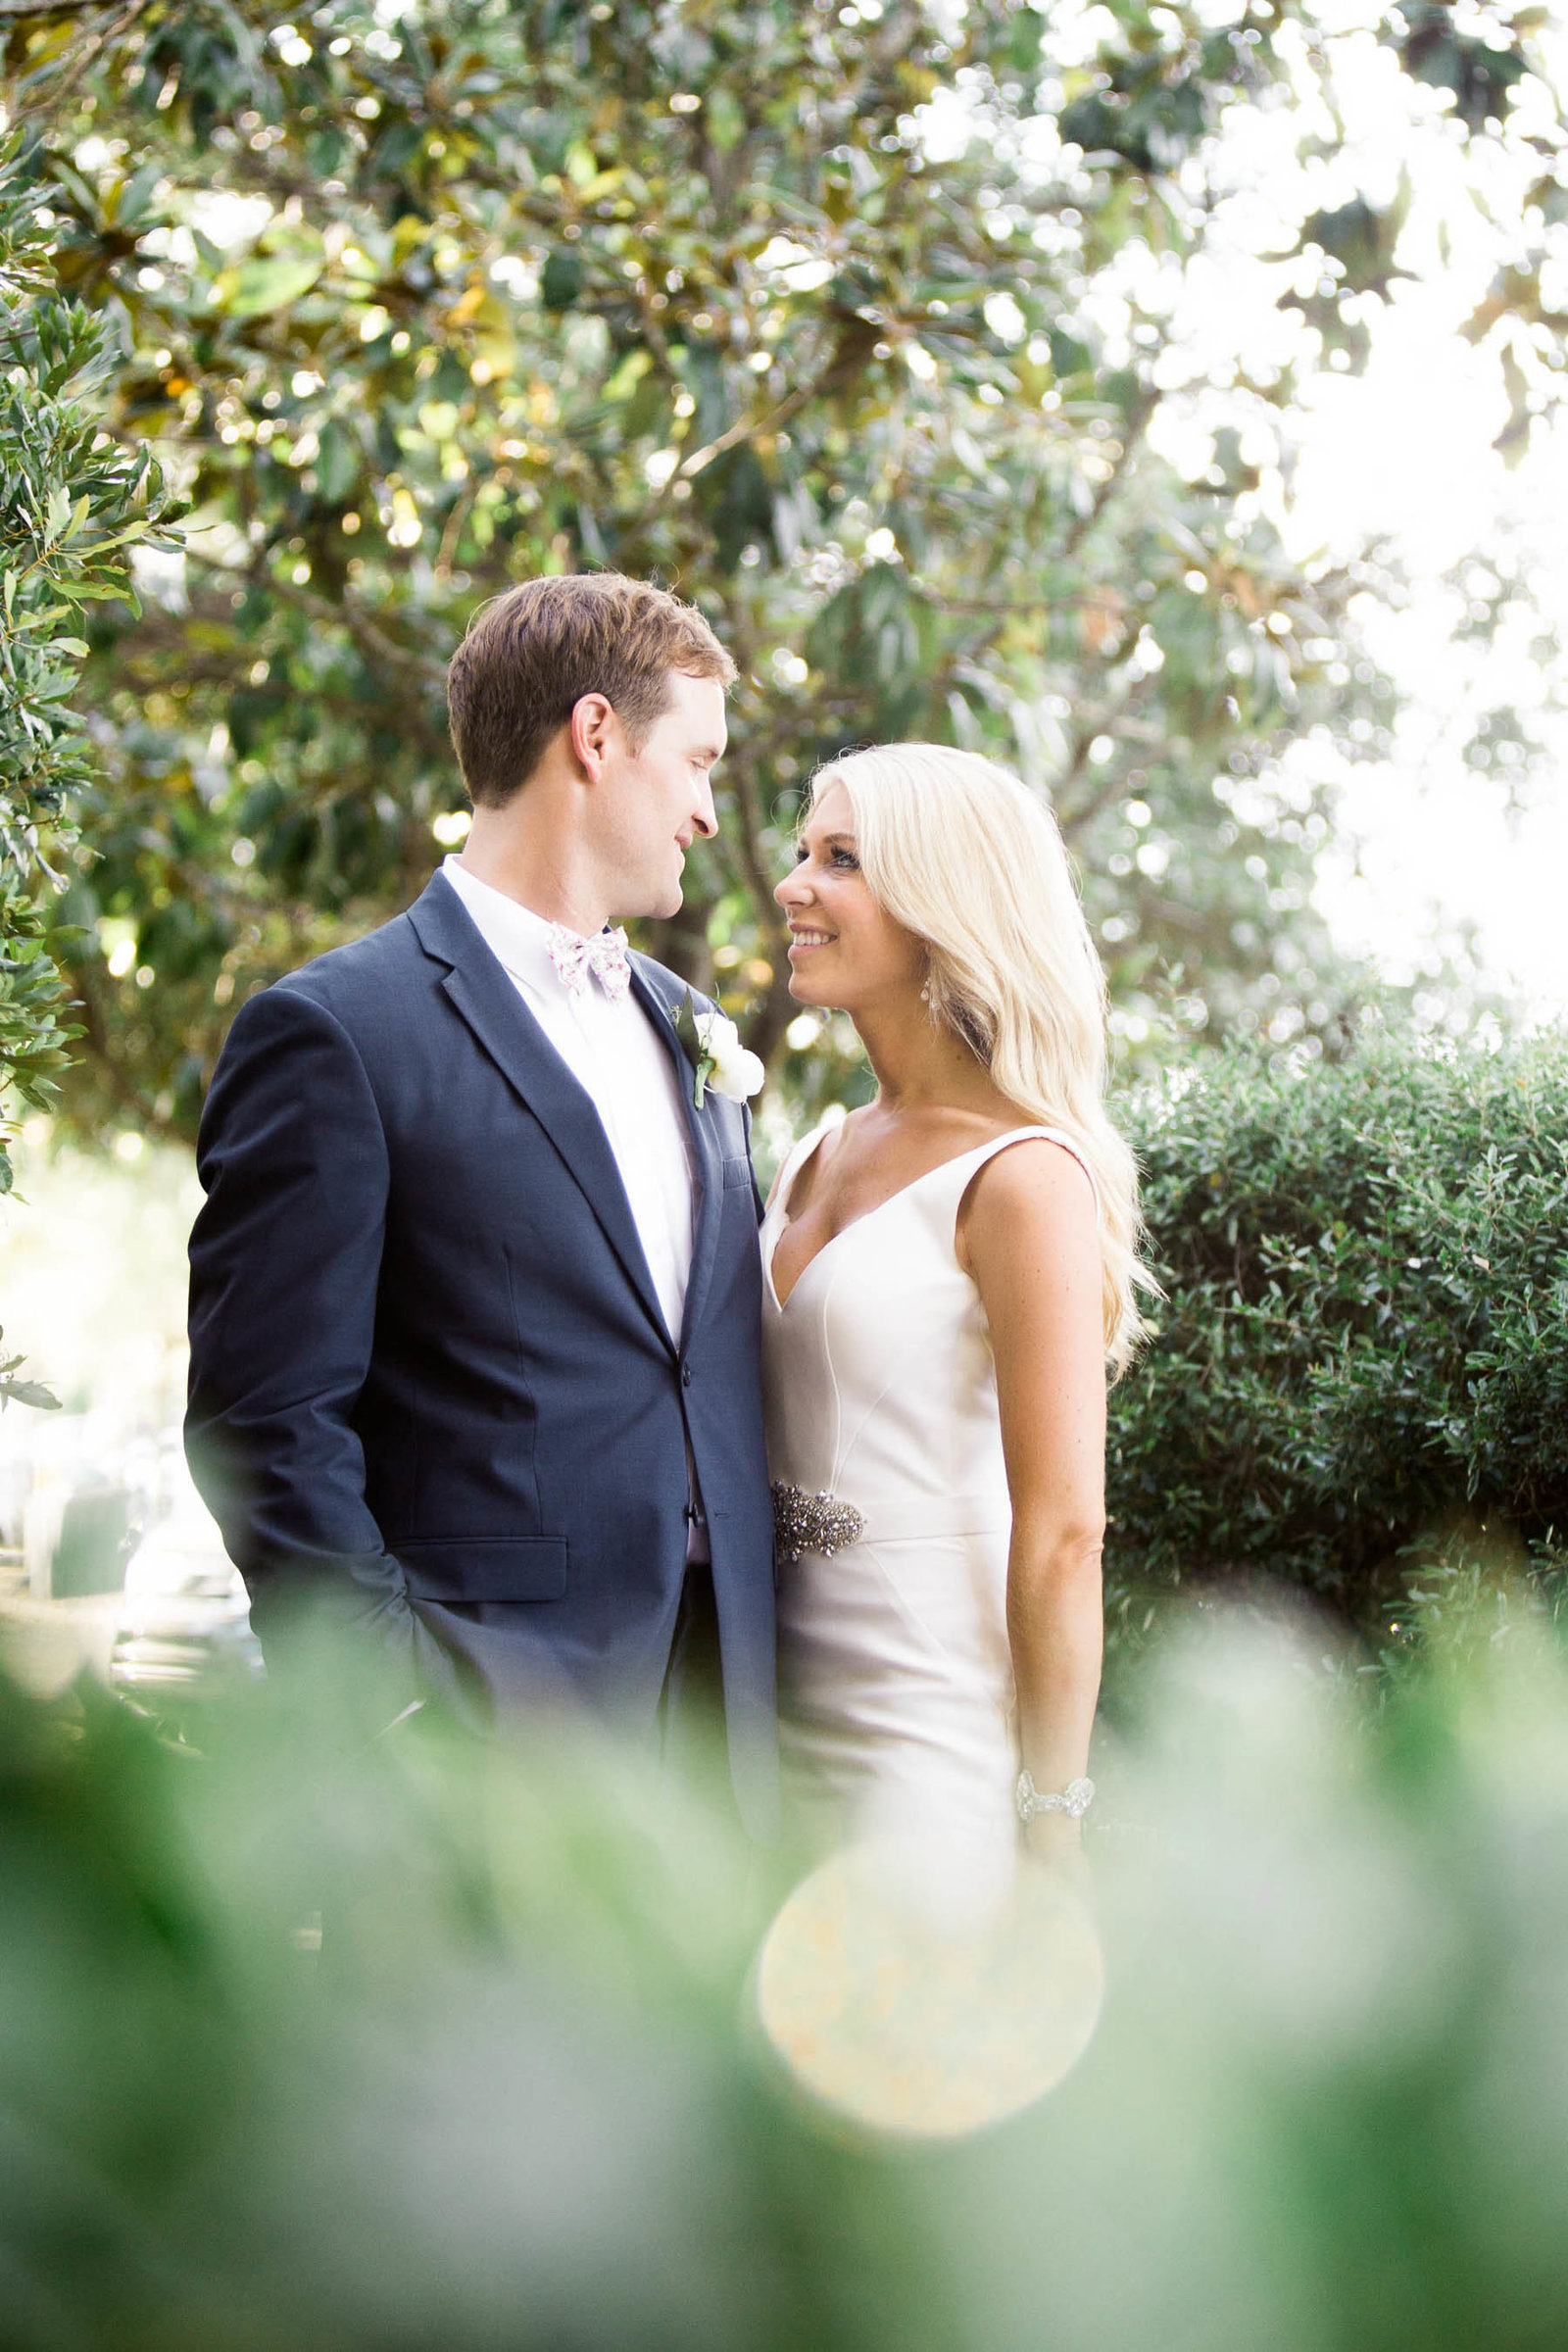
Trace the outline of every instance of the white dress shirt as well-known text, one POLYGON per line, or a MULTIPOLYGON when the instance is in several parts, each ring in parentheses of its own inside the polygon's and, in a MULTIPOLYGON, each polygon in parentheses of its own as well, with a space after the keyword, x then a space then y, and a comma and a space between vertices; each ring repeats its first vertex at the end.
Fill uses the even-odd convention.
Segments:
POLYGON ((446 857, 442 871, 547 1037, 595 1105, 616 1162, 659 1302, 671 1338, 679 1344, 692 1257, 697 1185, 692 1145, 674 1062, 633 992, 612 1004, 595 974, 576 996, 569 994, 550 958, 551 923, 474 875, 454 856, 446 857))

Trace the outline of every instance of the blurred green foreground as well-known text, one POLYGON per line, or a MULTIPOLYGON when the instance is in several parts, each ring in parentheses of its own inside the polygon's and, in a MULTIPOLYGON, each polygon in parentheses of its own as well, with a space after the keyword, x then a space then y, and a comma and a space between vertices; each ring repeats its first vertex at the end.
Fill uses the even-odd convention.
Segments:
POLYGON ((1098 1760, 1103 1821, 1093 1849, 1109 1996, 1090 2054, 1052 2098, 991 2134, 935 2151, 874 2144, 813 2113, 785 2083, 747 2023, 748 1965, 789 1866, 759 1886, 717 1799, 676 1790, 639 1758, 575 1738, 483 1754, 416 1735, 364 1744, 347 1681, 329 1740, 257 1696, 218 1720, 199 1758, 86 1684, 62 1700, 0 1697, 0 2342, 7 2352, 430 2352, 971 2347, 1096 2352, 1357 2352, 1561 2346, 1568 2330, 1568 1660, 1524 1600, 1491 1590, 1376 1706, 1313 1629, 1199 1615, 1163 1648, 1112 1751, 1098 1760))

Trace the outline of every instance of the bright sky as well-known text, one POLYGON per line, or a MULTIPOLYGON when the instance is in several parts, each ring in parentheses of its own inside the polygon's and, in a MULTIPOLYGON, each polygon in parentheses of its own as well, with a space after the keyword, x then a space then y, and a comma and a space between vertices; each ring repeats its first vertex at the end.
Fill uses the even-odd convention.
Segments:
MULTIPOLYGON (((1373 352, 1362 375, 1317 373, 1294 423, 1296 462, 1283 525, 1294 554, 1350 559, 1366 541, 1383 538, 1409 586, 1403 609, 1366 597, 1360 616, 1370 650, 1405 698, 1389 759, 1343 767, 1317 746, 1298 746, 1299 763, 1340 778, 1341 833, 1323 868, 1318 903, 1341 940, 1403 981, 1469 935, 1483 976, 1544 1019, 1568 1013, 1568 925, 1561 910, 1568 868, 1568 665, 1539 644, 1553 633, 1568 648, 1568 417, 1536 429, 1527 459, 1512 470, 1493 446, 1509 414, 1497 351, 1475 349, 1459 331, 1491 289, 1499 267, 1524 255, 1526 192, 1544 165, 1520 139, 1463 156, 1451 122, 1395 73, 1393 59, 1353 26, 1366 11, 1347 0, 1334 75, 1346 141, 1311 193, 1313 206, 1339 205, 1357 192, 1384 203, 1407 172, 1412 204, 1396 258, 1412 274, 1394 283, 1387 307, 1368 311, 1373 352), (1536 766, 1476 770, 1461 756, 1480 716, 1503 706, 1533 714, 1546 755, 1536 766), (1491 642, 1463 640, 1467 594, 1486 595, 1489 560, 1511 564, 1530 583, 1525 607, 1491 642)), ((1264 192, 1286 197, 1275 125, 1259 116, 1237 126, 1235 261, 1266 252, 1264 192)), ((1544 88, 1526 83, 1515 120, 1561 142, 1544 88)), ((1277 331, 1258 304, 1252 331, 1265 349, 1277 331)), ((1568 66, 1568 30, 1553 31, 1557 68, 1568 66)), ((1237 272, 1225 270, 1226 307, 1236 318, 1237 272)), ((1546 296, 1568 309, 1568 282, 1546 296)))
POLYGON ((1366 625, 1371 648, 1407 696, 1390 760, 1347 771, 1342 788, 1342 834, 1322 872, 1317 899, 1341 938, 1402 976, 1468 925, 1481 971, 1544 1017, 1568 1012, 1568 920, 1564 920, 1564 883, 1568 876, 1568 713, 1542 713, 1546 755, 1533 774, 1479 774, 1460 756, 1478 715, 1504 705, 1531 710, 1550 688, 1549 673, 1511 630, 1489 648, 1456 640, 1462 600, 1440 583, 1447 564, 1503 544, 1532 551, 1536 612, 1568 638, 1568 439, 1561 422, 1519 473, 1509 476, 1490 445, 1497 421, 1489 390, 1460 373, 1469 352, 1417 318, 1397 319, 1367 381, 1317 420, 1301 481, 1300 508, 1338 535, 1371 519, 1392 533, 1412 582, 1405 612, 1372 612, 1366 625))

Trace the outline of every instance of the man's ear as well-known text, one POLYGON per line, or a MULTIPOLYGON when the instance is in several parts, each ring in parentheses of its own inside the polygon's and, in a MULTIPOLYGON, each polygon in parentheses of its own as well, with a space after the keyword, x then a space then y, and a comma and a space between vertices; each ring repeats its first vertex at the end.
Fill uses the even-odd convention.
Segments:
POLYGON ((589 782, 596 782, 601 774, 617 723, 612 705, 600 693, 591 693, 579 698, 573 708, 568 724, 569 741, 574 759, 589 782))

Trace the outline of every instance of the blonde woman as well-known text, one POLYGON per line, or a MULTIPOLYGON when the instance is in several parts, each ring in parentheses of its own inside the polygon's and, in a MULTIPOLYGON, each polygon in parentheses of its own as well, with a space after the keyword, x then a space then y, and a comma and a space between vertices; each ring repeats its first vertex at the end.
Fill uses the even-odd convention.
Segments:
POLYGON ((764 1220, 764 1353, 770 1468, 780 1534, 780 1663, 786 1761, 797 1792, 823 1809, 835 1839, 894 1834, 947 1864, 1011 1865, 1020 1833, 1041 1856, 1071 1857, 1092 1791, 1086 1771, 1101 1670, 1105 1376, 1134 1347, 1137 1218, 1134 1162, 1103 1110, 1103 982, 1053 818, 1013 776, 981 757, 935 746, 903 745, 846 755, 817 775, 794 869, 775 893, 790 924, 791 994, 801 1004, 844 1009, 857 1025, 878 1082, 873 1102, 803 1139, 783 1166, 764 1220))

